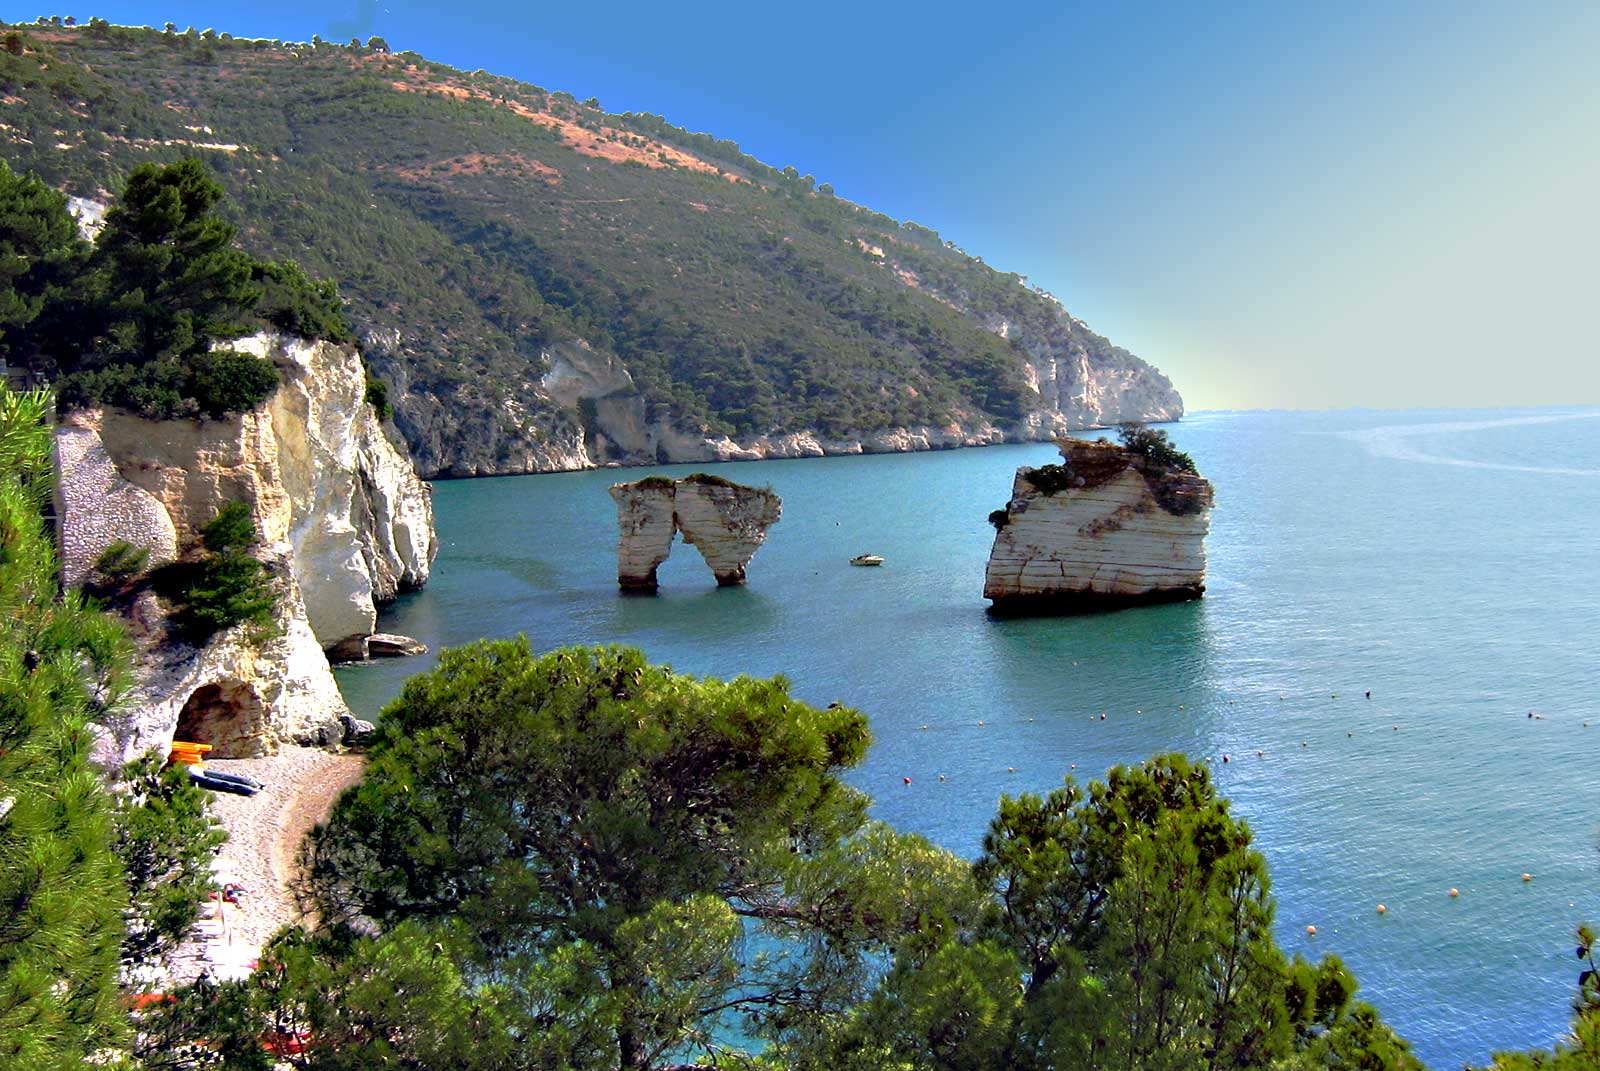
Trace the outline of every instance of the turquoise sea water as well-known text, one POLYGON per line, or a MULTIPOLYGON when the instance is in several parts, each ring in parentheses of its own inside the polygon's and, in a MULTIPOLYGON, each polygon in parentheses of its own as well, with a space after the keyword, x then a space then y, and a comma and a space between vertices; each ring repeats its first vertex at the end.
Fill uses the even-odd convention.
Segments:
MULTIPOLYGON (((992 533, 985 516, 1007 500, 1014 467, 1054 460, 1051 446, 657 469, 669 475, 705 470, 778 490, 785 514, 751 565, 748 587, 719 591, 695 550, 679 544, 662 570, 658 597, 621 596, 615 586, 615 512, 606 487, 645 471, 601 472, 439 483, 434 492, 442 548, 430 588, 401 601, 384 626, 438 646, 525 632, 536 647, 619 641, 693 674, 785 674, 809 702, 845 701, 869 714, 876 743, 852 780, 875 797, 878 816, 972 855, 1001 793, 1048 789, 1071 768, 1081 779, 1167 749, 1207 758, 1269 861, 1286 950, 1343 955, 1383 1014, 1436 1070, 1484 1061, 1492 1050, 1547 1045, 1564 1030, 1576 974, 1571 929, 1600 913, 1600 409, 1200 414, 1169 430, 1217 487, 1204 601, 1066 619, 992 621, 980 593, 992 533), (888 558, 882 569, 850 568, 846 559, 869 550, 888 558)), ((338 678, 357 713, 370 716, 431 658, 344 668, 338 678)))

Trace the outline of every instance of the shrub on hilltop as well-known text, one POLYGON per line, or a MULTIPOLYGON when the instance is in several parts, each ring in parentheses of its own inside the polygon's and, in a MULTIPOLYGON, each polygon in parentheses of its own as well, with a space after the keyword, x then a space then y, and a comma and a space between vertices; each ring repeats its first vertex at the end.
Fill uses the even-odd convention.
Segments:
POLYGON ((1118 437, 1124 448, 1142 457, 1152 465, 1168 470, 1197 475, 1197 466, 1189 455, 1176 449, 1165 430, 1151 428, 1141 422, 1129 421, 1118 424, 1118 437))
POLYGON ((1079 485, 1079 482, 1071 469, 1066 465, 1053 463, 1026 470, 1023 474, 1024 478, 1044 495, 1048 496, 1079 485))

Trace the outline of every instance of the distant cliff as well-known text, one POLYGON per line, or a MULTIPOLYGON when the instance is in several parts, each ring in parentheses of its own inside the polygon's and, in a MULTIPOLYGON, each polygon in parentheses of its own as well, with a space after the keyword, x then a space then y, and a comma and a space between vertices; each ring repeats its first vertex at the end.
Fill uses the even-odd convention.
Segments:
POLYGON ((1112 443, 1061 439, 1062 464, 1017 470, 1009 503, 990 517, 998 530, 986 571, 984 593, 996 613, 1073 612, 1141 603, 1195 598, 1204 593, 1206 536, 1213 497, 1211 485, 1199 475, 1158 465, 1135 451, 1112 443))
POLYGON ((350 715, 333 680, 325 650, 358 657, 376 626, 377 608, 401 592, 425 584, 436 547, 428 489, 387 439, 364 397, 364 374, 353 347, 261 334, 232 344, 274 361, 284 381, 265 404, 250 412, 220 419, 151 420, 117 409, 81 411, 64 416, 56 433, 58 529, 64 583, 73 587, 94 579, 100 555, 119 540, 148 553, 147 568, 191 554, 201 529, 228 502, 244 502, 263 543, 255 555, 269 566, 277 599, 270 636, 254 637, 242 626, 222 631, 198 648, 170 636, 162 601, 142 591, 126 609, 140 652, 139 681, 122 719, 108 728, 117 758, 168 746, 175 733, 216 746, 218 756, 271 752, 282 742, 337 744, 350 726, 350 715))
POLYGON ((10 162, 77 196, 106 201, 133 164, 198 154, 228 190, 242 242, 254 255, 297 258, 313 275, 339 279, 372 368, 389 383, 396 421, 423 475, 468 476, 652 463, 927 449, 1049 439, 1070 428, 1181 417, 1182 400, 1162 373, 1094 332, 1018 275, 998 272, 930 230, 848 202, 797 169, 772 167, 741 152, 735 143, 680 129, 651 114, 613 114, 560 92, 374 48, 213 39, 97 25, 93 28, 24 28, 21 53, 0 52, 1 146, 10 162))

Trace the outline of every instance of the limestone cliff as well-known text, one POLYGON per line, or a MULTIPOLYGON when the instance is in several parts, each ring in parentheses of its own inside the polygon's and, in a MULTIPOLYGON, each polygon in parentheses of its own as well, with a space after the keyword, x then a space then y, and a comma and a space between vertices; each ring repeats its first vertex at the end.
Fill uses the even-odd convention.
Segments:
POLYGON ((1019 468, 1008 505, 992 517, 998 530, 986 571, 984 596, 992 601, 994 613, 1066 612, 1148 602, 1197 598, 1204 592, 1206 536, 1213 497, 1211 485, 1198 475, 1161 468, 1134 452, 1111 443, 1060 439, 1063 464, 1042 469, 1019 468))
POLYGON ((1126 420, 1157 422, 1181 419, 1184 404, 1168 378, 1147 364, 1082 327, 1061 309, 1057 320, 1027 329, 1002 319, 988 325, 996 334, 1027 338, 1021 376, 1040 401, 1018 421, 999 423, 977 412, 957 417, 946 424, 865 429, 854 435, 829 435, 813 430, 735 437, 651 414, 623 359, 577 338, 550 345, 541 354, 546 370, 542 376, 523 380, 493 400, 483 399, 474 385, 458 385, 449 397, 439 397, 437 385, 414 389, 408 370, 407 348, 396 330, 372 331, 363 338, 369 358, 391 388, 398 425, 422 474, 457 477, 581 470, 602 467, 776 459, 921 451, 1051 440, 1068 431, 1110 425, 1126 420))
POLYGON ((272 752, 281 741, 337 743, 349 714, 332 679, 325 648, 358 653, 376 626, 376 606, 426 581, 435 546, 428 490, 389 442, 364 399, 364 376, 353 348, 263 334, 234 344, 275 361, 284 383, 262 408, 219 420, 149 420, 118 409, 77 412, 64 417, 56 430, 57 508, 63 579, 70 587, 84 583, 104 549, 120 539, 149 551, 149 567, 174 560, 196 544, 200 530, 226 502, 246 503, 263 542, 258 555, 271 568, 278 596, 273 639, 257 644, 232 628, 197 649, 167 637, 155 597, 146 592, 129 610, 141 653, 141 679, 126 719, 110 727, 121 755, 167 745, 181 725, 196 727, 224 754, 272 752))
POLYGON ((722 587, 745 583, 747 565, 766 537, 767 530, 781 517, 781 501, 772 490, 747 487, 701 473, 678 480, 654 477, 632 483, 614 485, 610 490, 619 512, 618 582, 623 589, 650 591, 657 589, 657 567, 668 557, 674 537, 681 532, 686 543, 696 547, 722 587))

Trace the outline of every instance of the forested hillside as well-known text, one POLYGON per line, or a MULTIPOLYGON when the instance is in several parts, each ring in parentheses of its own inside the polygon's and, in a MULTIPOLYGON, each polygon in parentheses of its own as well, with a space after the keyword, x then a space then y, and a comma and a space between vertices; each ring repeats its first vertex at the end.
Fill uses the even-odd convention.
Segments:
POLYGON ((850 204, 793 168, 774 169, 740 152, 735 143, 677 129, 656 115, 607 114, 599 103, 480 72, 463 73, 383 45, 242 41, 208 31, 124 29, 95 20, 83 27, 36 25, 5 30, 0 56, 0 154, 74 196, 110 201, 135 165, 198 156, 225 187, 243 247, 258 258, 295 258, 313 275, 338 280, 373 367, 390 382, 397 422, 426 474, 468 475, 715 455, 707 441, 726 437, 757 450, 772 437, 811 432, 831 450, 900 427, 950 428, 945 443, 1043 437, 1075 425, 1180 416, 1181 402, 1165 377, 1072 319, 1054 299, 954 248, 933 231, 850 204))

